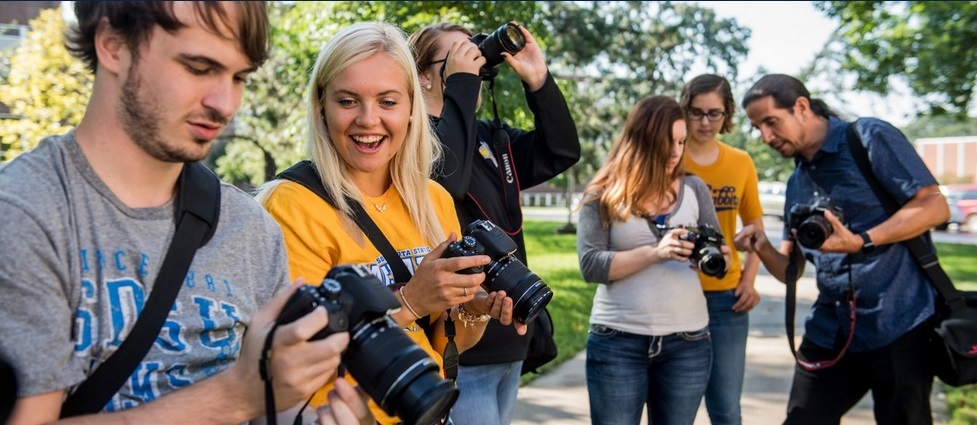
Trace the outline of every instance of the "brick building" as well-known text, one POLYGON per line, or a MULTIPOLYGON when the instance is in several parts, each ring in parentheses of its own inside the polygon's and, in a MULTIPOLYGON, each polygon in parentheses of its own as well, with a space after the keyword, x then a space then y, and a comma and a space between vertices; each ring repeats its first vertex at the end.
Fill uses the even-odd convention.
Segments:
POLYGON ((977 183, 977 136, 964 136, 958 137, 924 138, 915 140, 914 144, 917 151, 931 171, 941 184, 966 183, 977 183))

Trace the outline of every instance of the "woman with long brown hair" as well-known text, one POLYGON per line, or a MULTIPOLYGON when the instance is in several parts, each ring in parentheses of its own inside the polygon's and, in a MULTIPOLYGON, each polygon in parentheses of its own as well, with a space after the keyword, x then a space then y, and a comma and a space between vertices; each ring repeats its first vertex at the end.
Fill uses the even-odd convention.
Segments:
MULTIPOLYGON (((578 227, 578 254, 582 273, 586 281, 599 284, 594 300, 587 349, 587 380, 593 424, 638 424, 646 402, 650 421, 657 425, 692 424, 707 383, 712 356, 706 304, 695 269, 688 264, 696 244, 685 239, 705 229, 703 225, 719 228, 708 187, 697 177, 685 174, 682 159, 687 131, 684 116, 677 102, 665 96, 644 98, 633 108, 605 163, 586 188, 578 227)), ((728 257, 729 248, 723 248, 724 257, 728 257)))

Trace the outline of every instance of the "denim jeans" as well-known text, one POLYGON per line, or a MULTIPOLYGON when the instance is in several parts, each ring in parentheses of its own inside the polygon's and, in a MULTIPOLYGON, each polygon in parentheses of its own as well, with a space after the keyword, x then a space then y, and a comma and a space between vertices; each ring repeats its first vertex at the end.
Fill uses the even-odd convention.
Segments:
POLYGON ((522 365, 522 361, 470 366, 459 366, 457 384, 460 394, 452 409, 451 416, 453 423, 460 425, 507 425, 511 422, 516 402, 522 365))
POLYGON ((705 292, 709 314, 709 328, 711 336, 713 357, 711 373, 705 395, 705 402, 712 425, 741 425, 741 408, 740 401, 744 381, 746 346, 749 328, 749 313, 737 313, 730 308, 737 300, 733 290, 725 291, 705 292))
POLYGON ((641 418, 642 408, 647 402, 649 422, 658 425, 692 425, 708 381, 712 355, 709 330, 705 328, 691 332, 683 332, 662 336, 637 335, 617 330, 601 325, 592 325, 587 344, 586 372, 592 424, 611 425, 637 425, 641 418))

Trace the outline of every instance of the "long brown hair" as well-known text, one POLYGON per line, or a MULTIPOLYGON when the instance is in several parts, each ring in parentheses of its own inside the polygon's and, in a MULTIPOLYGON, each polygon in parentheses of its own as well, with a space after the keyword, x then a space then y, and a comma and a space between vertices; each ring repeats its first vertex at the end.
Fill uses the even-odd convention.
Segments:
POLYGON ((651 211, 644 211, 642 205, 648 201, 674 201, 678 195, 672 188, 672 183, 685 174, 681 160, 672 172, 667 171, 674 143, 672 129, 674 123, 683 119, 681 108, 675 100, 666 96, 654 96, 643 99, 637 103, 629 114, 622 132, 614 144, 605 163, 588 185, 584 193, 585 202, 598 201, 601 217, 605 224, 615 221, 625 221, 629 215, 645 215, 651 211))

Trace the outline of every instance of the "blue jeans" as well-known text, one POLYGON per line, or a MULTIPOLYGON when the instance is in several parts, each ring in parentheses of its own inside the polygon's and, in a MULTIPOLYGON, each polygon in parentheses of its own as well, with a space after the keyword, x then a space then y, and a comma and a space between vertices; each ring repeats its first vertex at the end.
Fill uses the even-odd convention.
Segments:
POLYGON ((455 424, 464 425, 507 425, 511 422, 516 402, 522 365, 522 361, 472 366, 459 366, 457 384, 460 394, 452 409, 451 418, 455 424))
POLYGON ((713 360, 711 372, 705 395, 705 402, 712 425, 741 425, 741 410, 740 401, 744 381, 746 346, 749 328, 749 313, 737 313, 730 308, 737 300, 733 290, 727 291, 705 292, 709 314, 709 327, 712 343, 713 360))
POLYGON ((712 355, 709 330, 705 328, 691 332, 683 332, 662 336, 651 336, 632 334, 600 325, 591 325, 587 346, 586 372, 592 425, 636 425, 640 422, 643 405, 647 402, 649 422, 658 425, 692 425, 708 381, 712 355))

